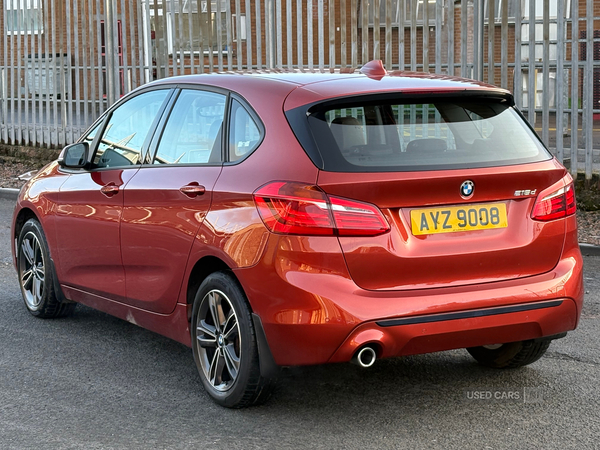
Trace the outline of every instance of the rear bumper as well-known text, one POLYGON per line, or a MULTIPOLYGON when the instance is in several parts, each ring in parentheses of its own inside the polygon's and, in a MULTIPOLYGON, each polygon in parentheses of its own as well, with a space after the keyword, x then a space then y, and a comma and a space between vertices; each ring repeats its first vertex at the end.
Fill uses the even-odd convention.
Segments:
POLYGON ((416 354, 525 340, 556 335, 575 328, 577 315, 576 303, 570 298, 517 305, 512 307, 537 307, 518 312, 502 312, 505 307, 489 308, 482 310, 462 311, 457 314, 486 312, 492 315, 476 316, 459 319, 447 319, 448 314, 435 315, 441 320, 432 320, 431 316, 416 316, 411 319, 418 321, 424 319, 428 321, 424 322, 398 324, 394 320, 363 323, 355 329, 328 361, 333 362, 342 362, 349 361, 359 348, 367 344, 376 346, 379 357, 385 357, 416 354))
POLYGON ((410 291, 368 291, 357 286, 348 275, 343 257, 335 240, 321 237, 288 237, 270 240, 262 262, 251 268, 235 270, 246 291, 254 313, 260 316, 271 352, 277 365, 302 365, 349 361, 360 346, 370 344, 376 347, 379 357, 389 357, 532 339, 556 335, 575 329, 581 313, 583 298, 582 261, 578 247, 570 248, 551 272, 525 278, 453 287, 435 287, 410 291))

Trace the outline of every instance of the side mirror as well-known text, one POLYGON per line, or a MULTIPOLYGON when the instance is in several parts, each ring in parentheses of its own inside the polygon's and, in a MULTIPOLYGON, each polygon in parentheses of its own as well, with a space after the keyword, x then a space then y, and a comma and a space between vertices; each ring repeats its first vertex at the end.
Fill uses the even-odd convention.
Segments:
POLYGON ((84 168, 88 164, 89 146, 88 142, 80 142, 65 147, 60 154, 57 161, 61 167, 72 168, 84 168))

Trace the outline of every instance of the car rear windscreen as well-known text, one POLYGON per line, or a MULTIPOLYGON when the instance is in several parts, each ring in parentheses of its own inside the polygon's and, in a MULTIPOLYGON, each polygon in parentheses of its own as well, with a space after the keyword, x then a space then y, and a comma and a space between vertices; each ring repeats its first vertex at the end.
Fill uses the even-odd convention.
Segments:
POLYGON ((304 115, 308 120, 308 126, 322 160, 322 168, 327 171, 346 172, 359 172, 433 170, 448 168, 469 168, 508 165, 546 160, 552 157, 518 112, 505 99, 489 98, 427 98, 428 103, 367 100, 350 104, 347 98, 338 105, 333 102, 310 108, 304 115))

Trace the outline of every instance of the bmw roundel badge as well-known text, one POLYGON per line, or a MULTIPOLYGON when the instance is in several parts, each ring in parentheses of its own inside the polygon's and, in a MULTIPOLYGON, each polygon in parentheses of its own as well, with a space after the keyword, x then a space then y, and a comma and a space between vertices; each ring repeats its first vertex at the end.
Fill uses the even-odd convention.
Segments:
POLYGON ((460 192, 461 196, 467 198, 473 195, 474 191, 474 182, 470 180, 467 180, 462 183, 460 188, 460 192))

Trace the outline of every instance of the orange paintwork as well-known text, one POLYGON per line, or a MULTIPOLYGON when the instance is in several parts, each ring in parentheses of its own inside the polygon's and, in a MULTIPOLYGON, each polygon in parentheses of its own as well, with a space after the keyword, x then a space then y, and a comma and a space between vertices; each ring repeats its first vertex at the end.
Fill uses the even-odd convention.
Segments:
POLYGON ((448 77, 396 74, 376 80, 357 74, 274 74, 263 75, 204 75, 162 80, 153 85, 171 87, 211 85, 238 93, 265 123, 265 133, 260 147, 240 164, 137 166, 131 168, 65 171, 54 162, 42 170, 21 192, 13 223, 14 233, 22 214, 30 210, 43 225, 59 280, 66 297, 101 310, 190 345, 189 319, 194 267, 210 258, 231 269, 241 284, 253 312, 260 316, 274 361, 283 366, 348 361, 360 345, 376 343, 379 356, 391 356, 542 337, 575 329, 581 312, 583 295, 582 264, 574 216, 540 223, 529 218, 536 195, 514 197, 515 190, 541 190, 559 181, 567 172, 556 160, 485 169, 390 173, 337 173, 320 171, 307 156, 287 122, 284 110, 337 96, 371 92, 492 90, 508 96, 504 90, 448 77), (258 214, 252 195, 259 186, 278 180, 317 185, 328 194, 378 205, 392 229, 376 237, 295 236, 270 234, 258 214), (417 207, 461 204, 458 186, 468 177, 477 187, 472 203, 500 201, 507 203, 508 228, 413 237, 410 228, 410 209, 417 207), (517 305, 563 298, 561 306, 482 317, 387 327, 376 325, 379 320, 517 305), (192 182, 206 190, 192 199, 179 190, 192 182), (110 198, 100 191, 107 184, 119 188, 110 198))

